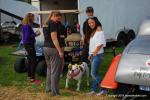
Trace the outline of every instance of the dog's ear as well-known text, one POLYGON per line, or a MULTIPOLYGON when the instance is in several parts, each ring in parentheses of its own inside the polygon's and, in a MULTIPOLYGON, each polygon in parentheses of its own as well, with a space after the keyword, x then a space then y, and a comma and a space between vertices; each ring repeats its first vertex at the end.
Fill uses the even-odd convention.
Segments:
POLYGON ((78 64, 75 64, 75 67, 78 68, 78 64))
POLYGON ((72 64, 69 64, 68 67, 68 69, 72 69, 72 64))
POLYGON ((84 62, 82 62, 80 60, 79 65, 80 65, 84 62))
POLYGON ((79 65, 80 70, 83 72, 83 68, 79 65))

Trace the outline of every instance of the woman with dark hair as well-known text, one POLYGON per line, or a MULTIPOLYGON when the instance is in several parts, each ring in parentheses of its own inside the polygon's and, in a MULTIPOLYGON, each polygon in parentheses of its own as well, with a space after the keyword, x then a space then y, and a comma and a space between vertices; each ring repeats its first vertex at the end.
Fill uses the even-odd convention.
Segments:
POLYGON ((104 35, 104 32, 100 29, 99 29, 97 24, 96 22, 96 18, 95 17, 89 18, 88 21, 88 25, 91 31, 91 34, 89 34, 89 55, 88 59, 90 60, 91 64, 91 74, 93 82, 92 83, 92 91, 89 93, 92 94, 96 93, 97 89, 99 89, 99 93, 96 95, 101 95, 107 92, 107 90, 100 87, 100 89, 98 86, 101 81, 100 75, 98 73, 98 69, 99 71, 100 64, 103 58, 104 49, 103 48, 105 47, 106 43, 104 35))
MULTIPOLYGON (((83 28, 82 31, 83 29, 82 43, 83 45, 84 43, 83 47, 82 56, 82 61, 89 63, 87 62, 89 62, 87 58, 88 58, 89 45, 89 41, 88 41, 90 37, 91 32, 91 28, 90 30, 88 23, 88 19, 86 19, 83 24, 83 28)), ((102 25, 98 19, 98 18, 94 16, 94 10, 92 6, 88 6, 86 9, 86 14, 88 18, 93 17, 96 21, 97 25, 100 30, 102 30, 102 25)))
POLYGON ((22 22, 22 39, 23 45, 25 49, 27 52, 28 66, 27 65, 28 78, 30 81, 31 82, 36 83, 40 83, 40 80, 37 80, 35 77, 36 61, 36 53, 34 45, 35 43, 35 37, 41 34, 40 33, 40 32, 35 33, 32 28, 34 21, 34 15, 32 13, 28 13, 25 17, 22 22))

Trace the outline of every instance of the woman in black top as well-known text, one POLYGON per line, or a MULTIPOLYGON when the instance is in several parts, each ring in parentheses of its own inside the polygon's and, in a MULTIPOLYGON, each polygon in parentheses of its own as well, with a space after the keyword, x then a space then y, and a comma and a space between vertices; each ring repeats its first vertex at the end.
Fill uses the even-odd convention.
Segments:
POLYGON ((48 19, 47 23, 47 27, 44 32, 44 52, 45 58, 47 65, 47 77, 46 92, 47 92, 51 91, 53 96, 55 96, 60 95, 59 90, 59 82, 60 76, 62 69, 62 59, 64 58, 64 54, 63 49, 62 50, 64 43, 63 45, 63 41, 65 40, 61 39, 61 33, 62 35, 60 28, 59 30, 59 25, 58 20, 59 22, 59 17, 61 16, 60 12, 55 11, 51 13, 48 19))

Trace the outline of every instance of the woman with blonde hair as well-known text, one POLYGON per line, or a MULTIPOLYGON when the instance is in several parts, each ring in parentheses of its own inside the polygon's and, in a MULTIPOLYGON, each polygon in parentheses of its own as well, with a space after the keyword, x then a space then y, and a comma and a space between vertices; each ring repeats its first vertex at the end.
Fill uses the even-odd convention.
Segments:
POLYGON ((59 84, 60 76, 62 69, 62 59, 64 58, 63 45, 64 39, 61 38, 62 34, 61 28, 59 28, 60 24, 59 22, 60 20, 61 13, 58 11, 53 11, 49 16, 47 22, 46 20, 47 27, 45 31, 44 32, 44 52, 45 58, 47 65, 47 77, 46 92, 47 92, 51 91, 53 96, 57 96, 60 95, 59 90, 59 84))
POLYGON ((29 81, 33 83, 38 83, 36 84, 40 83, 40 80, 37 80, 35 77, 36 61, 36 53, 34 45, 35 43, 35 37, 41 34, 38 32, 37 34, 33 31, 32 27, 34 22, 34 15, 32 13, 28 13, 25 17, 22 22, 22 39, 23 45, 25 49, 27 52, 27 56, 28 64, 27 69, 28 77, 29 81))

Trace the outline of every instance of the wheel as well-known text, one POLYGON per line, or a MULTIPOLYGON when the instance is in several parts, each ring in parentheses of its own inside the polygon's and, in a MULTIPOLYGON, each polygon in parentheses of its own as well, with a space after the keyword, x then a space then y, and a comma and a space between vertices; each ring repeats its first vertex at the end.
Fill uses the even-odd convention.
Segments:
POLYGON ((11 35, 12 34, 8 32, 4 32, 3 34, 2 32, 2 38, 4 42, 5 43, 9 43, 10 41, 11 35))
POLYGON ((119 84, 118 88, 112 92, 118 97, 116 98, 118 98, 122 100, 149 100, 150 96, 149 92, 147 91, 145 91, 139 90, 139 86, 135 86, 126 84, 119 84), (145 97, 134 97, 135 94, 135 96, 138 95, 144 96, 145 94, 145 97))
POLYGON ((131 87, 129 85, 123 84, 119 84, 118 88, 112 92, 114 92, 114 94, 124 94, 124 95, 129 91, 131 87))
POLYGON ((132 41, 135 37, 135 32, 132 30, 130 30, 127 35, 127 44, 132 41))
POLYGON ((14 65, 14 69, 17 73, 21 73, 26 72, 27 68, 26 70, 26 62, 25 58, 18 58, 15 63, 14 65))
MULTIPOLYGON (((114 90, 113 91, 114 95, 117 95, 117 99, 118 98, 124 98, 125 95, 129 95, 132 91, 133 90, 133 86, 126 84, 119 84, 118 88, 114 90)), ((123 100, 124 100, 125 99, 123 99, 123 100)))
POLYGON ((120 46, 125 46, 126 44, 126 34, 124 32, 120 32, 117 39, 117 46, 122 47, 120 46))
POLYGON ((46 76, 47 70, 47 66, 45 60, 40 61, 37 65, 36 69, 36 73, 40 76, 46 76))

